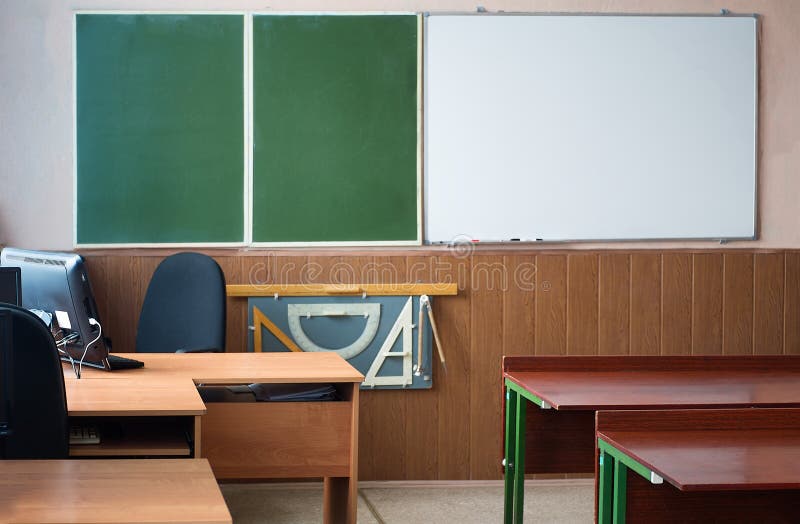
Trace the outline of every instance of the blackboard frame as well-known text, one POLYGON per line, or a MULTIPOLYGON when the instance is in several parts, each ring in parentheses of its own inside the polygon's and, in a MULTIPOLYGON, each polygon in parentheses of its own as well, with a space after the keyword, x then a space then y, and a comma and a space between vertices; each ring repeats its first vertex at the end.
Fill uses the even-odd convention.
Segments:
POLYGON ((423 164, 422 151, 422 81, 423 25, 422 14, 417 12, 347 12, 343 11, 331 12, 280 12, 249 10, 226 10, 214 11, 192 10, 169 11, 153 10, 74 10, 73 15, 73 168, 72 172, 73 186, 72 208, 73 212, 73 247, 87 249, 126 248, 216 248, 345 246, 419 246, 423 244, 422 233, 423 204, 422 195, 422 168, 423 164), (244 121, 245 134, 243 187, 244 197, 244 239, 240 242, 111 242, 82 243, 78 241, 78 121, 77 97, 77 19, 79 15, 235 15, 244 17, 243 57, 244 61, 244 121), (252 71, 252 25, 253 17, 261 15, 312 15, 316 16, 401 15, 414 16, 417 20, 417 55, 416 154, 416 238, 407 240, 329 241, 259 242, 252 240, 253 220, 253 118, 252 71))

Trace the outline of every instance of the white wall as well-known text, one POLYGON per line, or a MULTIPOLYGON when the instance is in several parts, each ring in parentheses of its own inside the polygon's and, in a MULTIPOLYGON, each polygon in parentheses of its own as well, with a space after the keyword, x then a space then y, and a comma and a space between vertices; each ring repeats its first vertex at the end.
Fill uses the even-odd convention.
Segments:
MULTIPOLYGON (((267 11, 329 10, 368 11, 471 11, 481 4, 491 11, 534 11, 715 13, 724 7, 736 12, 762 14, 760 97, 759 241, 731 243, 731 247, 800 248, 800 51, 800 2, 789 0, 552 0, 548 1, 392 0, 275 0, 270 2, 197 0, 127 1, 97 0, 1 0, 0 5, 0 244, 46 249, 71 249, 73 222, 72 12, 79 9, 200 10, 249 9, 267 11)), ((709 247, 713 243, 626 243, 623 247, 709 247)), ((574 247, 620 247, 624 244, 586 244, 574 247)))

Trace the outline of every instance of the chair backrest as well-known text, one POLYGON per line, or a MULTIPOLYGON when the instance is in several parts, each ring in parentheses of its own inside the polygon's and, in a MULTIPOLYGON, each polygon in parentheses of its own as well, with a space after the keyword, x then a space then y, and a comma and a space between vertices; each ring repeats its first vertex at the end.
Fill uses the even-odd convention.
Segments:
POLYGON ((136 352, 173 352, 181 350, 213 349, 224 350, 226 322, 226 295, 224 274, 214 259, 203 254, 186 252, 169 256, 161 262, 155 271, 148 287, 142 308, 137 331, 136 352))
POLYGON ((24 309, 5 304, 0 307, 0 311, 11 315, 12 340, 9 373, 10 381, 8 417, 11 431, 2 441, 3 459, 59 459, 68 457, 69 451, 67 407, 63 372, 54 340, 49 330, 38 317, 24 309))

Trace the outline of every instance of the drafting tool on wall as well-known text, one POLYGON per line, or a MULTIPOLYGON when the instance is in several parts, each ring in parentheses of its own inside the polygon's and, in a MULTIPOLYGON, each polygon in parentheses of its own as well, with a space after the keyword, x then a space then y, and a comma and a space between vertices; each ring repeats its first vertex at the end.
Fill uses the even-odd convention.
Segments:
MULTIPOLYGON (((436 322, 434 318, 432 307, 430 299, 427 295, 423 295, 420 297, 419 318, 418 326, 423 326, 424 321, 423 312, 423 308, 427 309, 427 315, 428 317, 442 367, 446 373, 446 369, 445 358, 442 344, 439 336, 436 322)), ((422 328, 418 331, 422 334, 422 328)), ((419 361, 421 363, 421 353, 419 361)))
MULTIPOLYGON (((431 307, 431 297, 422 293, 416 296, 407 286, 403 292, 394 287, 390 296, 373 296, 360 287, 320 289, 316 297, 307 289, 296 290, 301 296, 294 296, 285 286, 275 292, 274 287, 258 289, 260 296, 248 296, 249 351, 335 351, 365 375, 362 389, 415 389, 432 387, 433 342, 439 338, 431 307)), ((440 361, 444 364, 442 347, 438 344, 440 361)), ((455 288, 448 286, 445 294, 455 294, 455 288)), ((424 285, 435 293, 440 290, 424 285)))

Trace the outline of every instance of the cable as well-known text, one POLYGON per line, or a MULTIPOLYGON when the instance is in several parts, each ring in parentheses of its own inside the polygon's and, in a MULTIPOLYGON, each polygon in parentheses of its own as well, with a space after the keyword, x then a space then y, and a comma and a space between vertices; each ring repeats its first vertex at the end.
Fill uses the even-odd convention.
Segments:
POLYGON ((74 359, 69 352, 61 348, 60 346, 66 347, 70 343, 80 338, 76 332, 62 338, 56 342, 57 351, 65 356, 69 359, 72 368, 77 378, 80 378, 80 374, 78 369, 76 368, 74 359))
POLYGON ((82 364, 84 360, 90 346, 99 340, 102 335, 102 327, 100 323, 95 319, 90 317, 88 320, 90 325, 95 325, 99 327, 99 332, 96 338, 87 344, 86 345, 83 353, 79 362, 77 373, 77 378, 80 379, 82 370, 82 364))

